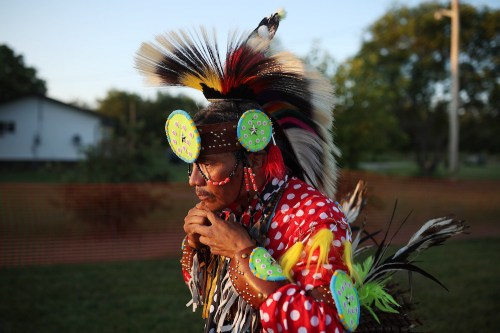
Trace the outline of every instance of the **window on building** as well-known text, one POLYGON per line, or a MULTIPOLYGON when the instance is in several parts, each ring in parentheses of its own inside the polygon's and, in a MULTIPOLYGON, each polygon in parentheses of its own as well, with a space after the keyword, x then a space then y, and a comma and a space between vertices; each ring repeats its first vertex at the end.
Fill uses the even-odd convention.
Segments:
POLYGON ((4 135, 5 134, 11 134, 15 133, 15 122, 13 121, 0 121, 0 136, 4 135))

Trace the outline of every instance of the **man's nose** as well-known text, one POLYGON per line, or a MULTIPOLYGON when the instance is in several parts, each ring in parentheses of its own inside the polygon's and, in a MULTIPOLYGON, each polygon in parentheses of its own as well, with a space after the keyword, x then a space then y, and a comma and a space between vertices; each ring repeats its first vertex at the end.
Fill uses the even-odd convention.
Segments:
POLYGON ((192 167, 191 176, 190 174, 189 180, 189 184, 191 187, 198 186, 205 186, 206 184, 206 182, 196 164, 193 164, 192 167))

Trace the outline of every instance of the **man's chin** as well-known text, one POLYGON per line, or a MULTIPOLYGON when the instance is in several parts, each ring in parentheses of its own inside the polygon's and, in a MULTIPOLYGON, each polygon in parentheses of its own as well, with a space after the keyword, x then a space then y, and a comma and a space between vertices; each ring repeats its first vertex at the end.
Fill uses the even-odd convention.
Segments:
POLYGON ((220 211, 221 211, 225 208, 226 208, 225 206, 219 203, 210 201, 202 201, 205 208, 213 212, 220 211))

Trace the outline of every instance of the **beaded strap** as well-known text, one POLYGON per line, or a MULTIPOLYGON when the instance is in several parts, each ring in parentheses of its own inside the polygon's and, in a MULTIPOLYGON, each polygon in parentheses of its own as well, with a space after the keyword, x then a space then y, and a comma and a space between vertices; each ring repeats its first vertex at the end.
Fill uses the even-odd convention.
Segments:
POLYGON ((190 246, 188 244, 188 236, 186 236, 183 241, 182 244, 182 256, 180 261, 182 269, 186 271, 190 272, 193 262, 193 257, 195 253, 194 249, 190 246))

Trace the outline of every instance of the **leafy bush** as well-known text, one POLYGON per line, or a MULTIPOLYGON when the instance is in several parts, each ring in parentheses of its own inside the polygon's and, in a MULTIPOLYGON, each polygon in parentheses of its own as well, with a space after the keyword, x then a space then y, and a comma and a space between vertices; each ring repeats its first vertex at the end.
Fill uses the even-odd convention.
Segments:
POLYGON ((146 184, 130 184, 134 183, 146 183, 158 181, 165 182, 169 179, 167 149, 160 146, 158 140, 139 138, 137 128, 127 131, 125 136, 112 137, 105 140, 98 146, 88 148, 85 152, 86 159, 79 163, 67 179, 72 183, 95 183, 93 184, 68 184, 62 189, 60 204, 74 214, 80 221, 98 226, 104 226, 120 232, 124 231, 139 219, 144 218, 156 209, 166 209, 166 193, 159 191, 155 191, 146 184))

